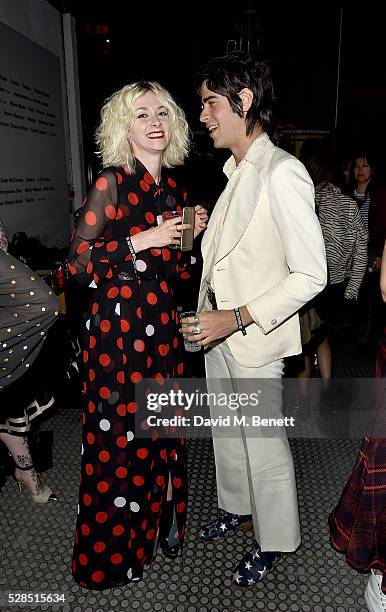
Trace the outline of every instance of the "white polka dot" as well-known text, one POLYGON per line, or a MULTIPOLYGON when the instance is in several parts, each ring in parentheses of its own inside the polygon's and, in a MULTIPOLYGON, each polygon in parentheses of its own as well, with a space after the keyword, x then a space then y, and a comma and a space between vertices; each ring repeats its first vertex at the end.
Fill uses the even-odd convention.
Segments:
POLYGON ((34 281, 35 279, 35 277, 31 277, 31 280, 34 281))
POLYGON ((28 347, 26 344, 24 347, 23 345, 23 350, 27 350, 28 348, 28 347))
POLYGON ((132 568, 130 568, 127 572, 127 576, 129 579, 132 578, 133 571, 132 573, 132 568))
POLYGON ((120 306, 120 305, 121 304, 117 303, 115 308, 115 312, 119 317, 120 315, 120 310, 121 312, 120 306))
POLYGON ((126 501, 125 498, 121 497, 116 497, 114 501, 114 505, 117 507, 124 507, 126 505, 126 501))
POLYGON ((99 427, 104 431, 108 431, 110 428, 110 424, 108 420, 106 419, 102 419, 99 424, 99 427))
POLYGON ((90 330, 90 320, 89 318, 86 322, 86 326, 87 330, 90 330))
POLYGON ((9 334, 11 332, 11 328, 8 328, 7 331, 9 334))
POLYGON ((196 263, 197 260, 196 259, 194 256, 191 256, 191 263, 192 265, 196 263))
POLYGON ((82 443, 81 448, 81 455, 85 454, 84 453, 84 448, 82 443))
POLYGON ((54 315, 55 314, 56 317, 58 315, 58 311, 55 311, 54 315))
POLYGON ((97 288, 97 286, 94 280, 89 284, 89 288, 97 288))
POLYGON ((140 506, 135 502, 131 502, 130 505, 130 509, 134 512, 138 512, 140 508, 140 506))
POLYGON ((127 434, 127 440, 130 441, 134 439, 134 433, 130 431, 128 431, 127 434))
POLYGON ((6 348, 8 346, 6 345, 8 344, 4 343, 2 344, 3 348, 6 348))
POLYGON ((32 291, 30 291, 30 295, 34 295, 34 292, 32 291))
POLYGON ((47 308, 43 307, 41 308, 42 312, 45 312, 47 310, 45 309, 47 308))
POLYGON ((135 264, 137 270, 141 272, 143 272, 147 269, 147 265, 144 260, 137 259, 137 260, 135 264))
POLYGON ((81 513, 80 512, 80 507, 78 503, 77 508, 77 514, 81 513))
POLYGON ((149 324, 149 325, 146 326, 146 333, 148 336, 152 336, 153 335, 155 331, 154 326, 149 324))
POLYGON ((25 366, 26 368, 30 367, 30 364, 28 363, 27 362, 25 366))
POLYGON ((11 284, 16 284, 16 282, 17 281, 13 280, 12 279, 11 284))
POLYGON ((28 302, 26 305, 26 307, 27 309, 30 305, 28 302))
POLYGON ((15 269, 15 266, 13 265, 11 265, 11 269, 15 269))

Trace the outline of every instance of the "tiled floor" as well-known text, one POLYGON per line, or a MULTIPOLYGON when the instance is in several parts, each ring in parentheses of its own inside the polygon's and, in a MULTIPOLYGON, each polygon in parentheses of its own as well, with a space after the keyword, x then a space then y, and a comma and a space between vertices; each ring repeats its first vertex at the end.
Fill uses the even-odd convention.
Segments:
MULTIPOLYGON (((367 577, 349 568, 342 557, 331 549, 328 539, 327 517, 337 500, 353 465, 360 443, 360 439, 290 439, 297 471, 300 513, 303 539, 301 547, 295 554, 283 556, 261 584, 246 590, 234 587, 231 582, 232 568, 252 542, 251 535, 240 531, 216 543, 204 544, 197 539, 198 528, 217 513, 214 464, 211 441, 206 439, 189 440, 190 476, 190 500, 188 520, 188 532, 184 549, 184 563, 168 561, 159 553, 141 582, 101 592, 86 591, 74 582, 69 570, 76 513, 80 442, 80 415, 78 409, 62 409, 42 424, 42 428, 54 430, 54 468, 45 475, 61 501, 45 506, 34 505, 26 494, 19 495, 14 481, 9 477, 0 494, 1 533, 0 538, 0 591, 38 592, 63 592, 66 600, 63 605, 26 604, 25 610, 64 610, 74 612, 90 612, 132 610, 150 610, 166 612, 232 612, 249 610, 319 612, 355 612, 366 610, 363 595, 367 577)), ((341 376, 373 376, 373 357, 357 357, 348 343, 336 345, 336 375, 341 376)), ((0 612, 11 612, 19 608, 7 605, 0 597, 0 612)))

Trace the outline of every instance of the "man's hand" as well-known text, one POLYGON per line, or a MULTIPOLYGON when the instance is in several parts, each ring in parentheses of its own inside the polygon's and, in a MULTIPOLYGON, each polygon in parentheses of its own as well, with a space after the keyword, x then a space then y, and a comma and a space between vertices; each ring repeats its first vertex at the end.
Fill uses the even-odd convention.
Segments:
POLYGON ((194 238, 195 238, 205 229, 207 224, 208 218, 207 210, 202 206, 200 205, 196 205, 195 208, 195 219, 194 234, 194 238))
MULTIPOLYGON (((217 340, 224 339, 234 333, 238 328, 234 312, 233 310, 213 310, 209 311, 202 311, 196 316, 200 321, 194 325, 201 330, 200 334, 192 334, 193 328, 193 324, 185 325, 180 330, 189 341, 194 341, 203 346, 205 346, 217 340)), ((187 323, 187 319, 181 319, 181 321, 187 323)))

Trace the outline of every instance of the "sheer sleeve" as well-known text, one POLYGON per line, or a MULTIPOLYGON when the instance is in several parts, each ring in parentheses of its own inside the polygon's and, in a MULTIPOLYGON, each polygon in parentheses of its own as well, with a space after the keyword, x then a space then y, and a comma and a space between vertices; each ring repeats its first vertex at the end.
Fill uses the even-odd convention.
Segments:
POLYGON ((9 250, 8 249, 8 241, 6 232, 5 227, 1 219, 0 220, 0 248, 1 248, 5 251, 9 250))
POLYGON ((133 267, 129 244, 130 237, 117 240, 109 239, 109 232, 105 231, 109 223, 115 219, 117 202, 117 192, 115 176, 111 170, 105 170, 99 176, 90 189, 75 227, 70 247, 68 268, 78 282, 95 288, 101 280, 112 278, 114 266, 125 261, 133 267))

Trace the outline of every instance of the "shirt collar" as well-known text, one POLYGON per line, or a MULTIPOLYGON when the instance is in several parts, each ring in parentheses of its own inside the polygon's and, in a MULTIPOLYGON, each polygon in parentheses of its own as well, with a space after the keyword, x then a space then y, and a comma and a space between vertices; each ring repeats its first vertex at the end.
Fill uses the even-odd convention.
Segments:
POLYGON ((244 166, 246 161, 255 165, 259 165, 262 156, 265 150, 266 145, 270 140, 268 134, 264 132, 256 138, 250 146, 247 151, 244 157, 237 166, 233 155, 226 161, 224 165, 223 170, 228 179, 229 179, 235 170, 240 170, 244 166))

